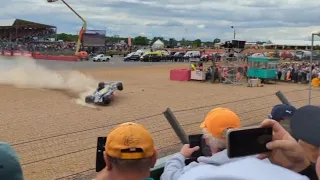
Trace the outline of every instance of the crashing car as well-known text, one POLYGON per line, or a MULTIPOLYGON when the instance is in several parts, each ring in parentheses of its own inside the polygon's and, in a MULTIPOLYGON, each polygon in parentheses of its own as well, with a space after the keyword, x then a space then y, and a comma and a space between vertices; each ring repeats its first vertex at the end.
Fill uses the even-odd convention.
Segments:
POLYGON ((117 90, 122 91, 123 89, 123 83, 121 82, 100 82, 96 91, 91 95, 86 96, 85 98, 85 102, 89 104, 104 105, 109 105, 112 100, 114 99, 116 89, 117 90))

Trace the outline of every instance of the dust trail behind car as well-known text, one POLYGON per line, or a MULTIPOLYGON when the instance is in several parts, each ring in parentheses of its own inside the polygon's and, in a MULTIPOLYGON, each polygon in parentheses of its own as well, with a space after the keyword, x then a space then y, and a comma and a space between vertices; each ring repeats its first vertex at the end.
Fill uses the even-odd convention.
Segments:
POLYGON ((84 100, 86 95, 92 93, 95 89, 98 81, 91 77, 81 73, 77 71, 57 71, 49 69, 36 63, 35 60, 24 58, 15 59, 9 58, 11 59, 0 59, 0 84, 8 85, 12 85, 18 88, 24 88, 47 89, 56 90, 61 92, 73 98, 77 104, 94 108, 94 106, 86 104, 84 100))

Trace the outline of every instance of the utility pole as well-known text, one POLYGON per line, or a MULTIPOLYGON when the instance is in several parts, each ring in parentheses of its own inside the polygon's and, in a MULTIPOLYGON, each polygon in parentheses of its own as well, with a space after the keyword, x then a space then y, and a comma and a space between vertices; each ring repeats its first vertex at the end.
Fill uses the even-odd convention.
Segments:
POLYGON ((234 37, 233 37, 235 41, 236 35, 235 27, 233 26, 230 27, 234 30, 234 37))

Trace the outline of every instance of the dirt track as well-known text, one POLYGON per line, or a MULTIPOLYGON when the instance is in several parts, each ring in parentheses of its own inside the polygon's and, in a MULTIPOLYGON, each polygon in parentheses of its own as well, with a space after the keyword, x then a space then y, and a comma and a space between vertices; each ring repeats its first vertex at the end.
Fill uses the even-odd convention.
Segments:
MULTIPOLYGON (((145 125, 153 134, 160 152, 165 152, 167 147, 175 149, 180 147, 179 141, 161 113, 168 107, 172 108, 181 123, 188 133, 197 132, 199 123, 214 104, 236 101, 236 102, 221 105, 232 109, 239 113, 245 125, 259 122, 267 115, 272 105, 280 103, 274 95, 266 96, 264 95, 275 93, 278 89, 284 92, 308 88, 304 85, 286 84, 267 85, 262 88, 250 88, 243 86, 236 86, 195 82, 179 82, 169 81, 169 69, 185 67, 184 64, 172 65, 145 67, 130 67, 81 70, 84 74, 89 74, 100 80, 122 80, 124 84, 124 91, 118 93, 116 101, 110 106, 97 109, 93 109, 77 105, 69 95, 60 91, 29 89, 20 89, 5 85, 0 86, 0 92, 2 96, 0 125, 2 129, 0 133, 0 140, 10 142, 20 155, 26 180, 50 180, 87 170, 95 167, 95 157, 96 137, 101 136, 106 136, 109 130, 117 124, 126 121, 136 121, 145 125), (238 100, 261 96, 265 96, 261 98, 238 102, 238 100), (177 111, 202 106, 196 110, 177 111)), ((302 90, 286 94, 291 101, 305 99, 296 103, 298 106, 307 103, 308 93, 302 90)), ((313 100, 314 104, 319 104, 320 100, 317 98, 313 100)), ((320 95, 319 91, 313 91, 315 97, 320 95)))

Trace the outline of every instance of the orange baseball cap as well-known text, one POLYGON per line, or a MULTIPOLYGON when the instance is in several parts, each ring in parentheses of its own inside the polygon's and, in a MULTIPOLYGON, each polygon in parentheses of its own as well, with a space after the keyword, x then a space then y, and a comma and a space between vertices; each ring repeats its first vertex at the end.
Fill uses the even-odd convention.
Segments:
POLYGON ((152 137, 145 127, 136 123, 129 122, 121 124, 111 131, 107 138, 106 145, 106 152, 109 156, 120 159, 139 159, 151 157, 154 153, 154 142, 152 137))
POLYGON ((240 128, 240 118, 232 111, 226 108, 215 108, 208 113, 204 121, 201 123, 200 128, 206 128, 207 131, 215 137, 218 138, 225 138, 224 135, 224 131, 229 128, 240 128))

